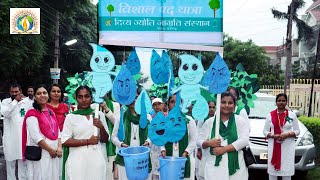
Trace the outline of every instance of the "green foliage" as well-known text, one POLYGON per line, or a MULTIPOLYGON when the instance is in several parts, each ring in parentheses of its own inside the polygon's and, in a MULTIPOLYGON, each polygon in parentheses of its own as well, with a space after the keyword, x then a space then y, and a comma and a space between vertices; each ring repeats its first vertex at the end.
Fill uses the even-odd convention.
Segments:
MULTIPOLYGON (((150 87, 149 94, 150 96, 154 96, 162 99, 163 100, 167 100, 168 92, 168 87, 167 83, 163 83, 165 84, 159 84, 161 85, 154 84, 150 87)), ((182 83, 180 79, 177 77, 175 77, 174 84, 176 86, 177 86, 182 83)))
POLYGON ((76 89, 80 86, 84 86, 86 85, 93 89, 92 82, 92 77, 89 72, 84 72, 79 74, 77 73, 74 75, 76 76, 72 76, 68 78, 67 77, 67 82, 68 80, 69 84, 65 89, 65 90, 68 95, 68 103, 73 104, 74 104, 78 101, 76 101, 75 93, 76 89))
POLYGON ((299 119, 307 128, 311 133, 312 134, 314 139, 314 143, 316 147, 317 153, 317 157, 320 157, 320 118, 310 117, 304 116, 300 116, 299 119))
POLYGON ((238 102, 237 100, 237 105, 240 109, 245 108, 248 114, 250 114, 250 108, 254 108, 254 100, 258 98, 256 96, 254 93, 258 91, 260 87, 258 83, 258 78, 257 74, 251 74, 249 75, 244 69, 244 68, 241 63, 239 64, 238 64, 235 71, 231 71, 231 75, 230 86, 238 89, 239 97, 238 102))
POLYGON ((281 12, 273 8, 271 10, 274 17, 275 18, 281 20, 288 20, 288 22, 289 24, 290 10, 291 3, 293 3, 293 21, 296 25, 296 27, 298 31, 298 37, 297 39, 298 43, 301 39, 305 39, 308 40, 314 37, 313 35, 313 31, 312 27, 308 26, 304 21, 299 19, 298 17, 298 13, 297 13, 300 9, 304 7, 305 3, 304 0, 294 0, 296 1, 292 1, 288 7, 288 11, 286 12, 281 12))

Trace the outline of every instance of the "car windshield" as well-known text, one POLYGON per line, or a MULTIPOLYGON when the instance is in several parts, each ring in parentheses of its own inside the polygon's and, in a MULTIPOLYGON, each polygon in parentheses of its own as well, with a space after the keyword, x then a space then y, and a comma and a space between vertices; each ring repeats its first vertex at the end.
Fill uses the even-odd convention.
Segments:
POLYGON ((276 109, 275 101, 275 97, 258 97, 254 102, 254 108, 250 108, 250 111, 249 118, 261 119, 265 119, 268 113, 275 109, 276 109))

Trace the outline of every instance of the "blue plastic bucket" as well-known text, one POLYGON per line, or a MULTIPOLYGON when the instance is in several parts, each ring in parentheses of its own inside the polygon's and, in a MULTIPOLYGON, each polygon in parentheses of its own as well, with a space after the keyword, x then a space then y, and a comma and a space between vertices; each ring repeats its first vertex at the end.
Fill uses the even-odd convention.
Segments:
POLYGON ((188 158, 180 157, 175 157, 167 156, 165 157, 159 157, 160 165, 159 172, 160 170, 160 180, 180 180, 184 179, 185 166, 187 159, 188 158))
POLYGON ((144 180, 148 178, 149 162, 149 158, 150 148, 143 146, 138 146, 134 147, 122 148, 118 150, 118 154, 124 157, 124 160, 127 177, 130 180, 144 180))

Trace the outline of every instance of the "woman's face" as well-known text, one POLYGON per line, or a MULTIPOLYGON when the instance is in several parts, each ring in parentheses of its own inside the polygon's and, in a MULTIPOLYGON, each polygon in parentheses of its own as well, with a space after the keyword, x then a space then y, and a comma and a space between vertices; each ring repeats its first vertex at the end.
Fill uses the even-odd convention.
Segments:
POLYGON ((78 93, 76 97, 78 104, 78 109, 86 109, 90 107, 92 100, 92 98, 89 91, 86 89, 81 89, 78 93))
POLYGON ((46 104, 48 100, 48 93, 46 89, 42 87, 41 87, 37 89, 35 93, 35 101, 41 106, 46 104))
POLYGON ((216 106, 214 102, 210 101, 208 104, 209 108, 209 116, 212 117, 214 116, 216 106))
POLYGON ((231 96, 224 96, 221 100, 221 114, 228 115, 232 114, 234 110, 235 106, 233 99, 231 96))
POLYGON ((59 87, 55 86, 53 86, 50 92, 50 99, 52 100, 59 101, 61 97, 61 89, 59 87))
POLYGON ((286 107, 287 103, 287 101, 285 97, 284 96, 280 96, 276 101, 276 106, 277 104, 278 109, 284 109, 286 107))

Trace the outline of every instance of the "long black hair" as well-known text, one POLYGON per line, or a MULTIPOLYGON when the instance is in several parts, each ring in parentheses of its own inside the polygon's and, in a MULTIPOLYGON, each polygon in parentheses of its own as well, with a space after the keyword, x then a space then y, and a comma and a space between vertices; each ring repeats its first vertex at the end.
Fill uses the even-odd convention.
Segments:
MULTIPOLYGON (((42 108, 37 102, 35 98, 33 105, 34 109, 35 109, 41 112, 42 108)), ((34 89, 35 97, 36 95, 36 93, 39 88, 43 88, 47 90, 46 86, 42 84, 41 85, 37 85, 34 89)))
POLYGON ((62 102, 64 98, 64 92, 60 85, 55 83, 51 85, 50 85, 48 89, 49 97, 48 101, 50 102, 50 93, 53 87, 58 87, 59 88, 61 92, 61 96, 59 100, 59 102, 62 102))

